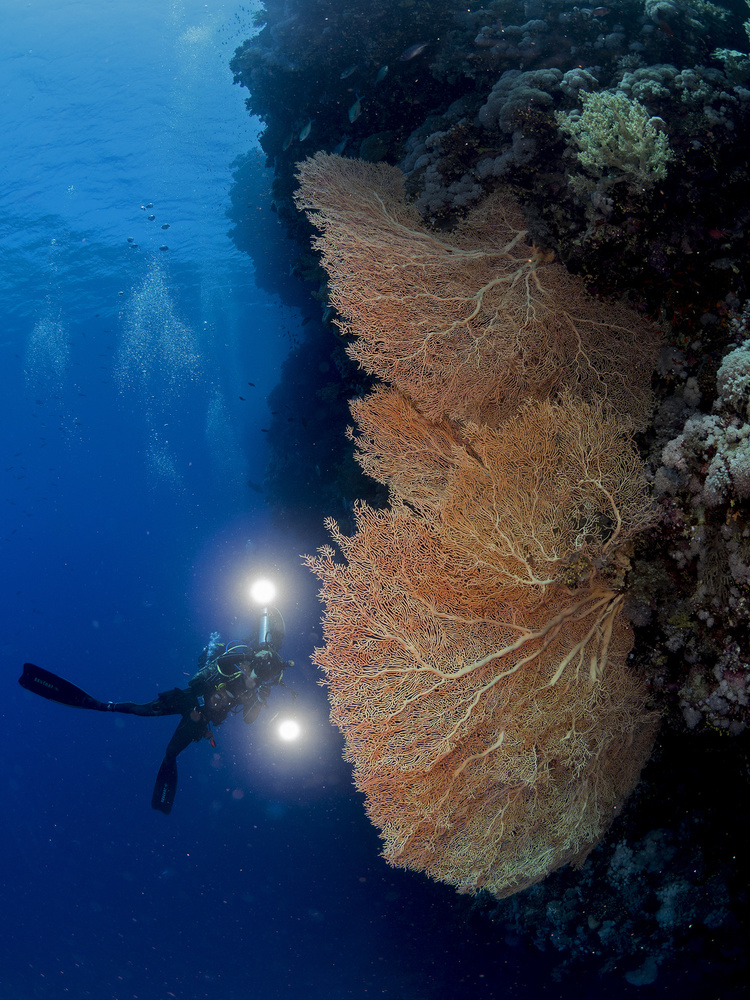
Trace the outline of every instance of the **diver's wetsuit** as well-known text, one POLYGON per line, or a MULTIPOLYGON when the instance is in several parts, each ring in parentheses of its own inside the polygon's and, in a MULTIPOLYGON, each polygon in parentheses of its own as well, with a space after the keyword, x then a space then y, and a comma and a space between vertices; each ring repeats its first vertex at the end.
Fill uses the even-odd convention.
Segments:
POLYGON ((171 812, 177 785, 176 757, 192 742, 211 737, 211 726, 218 726, 232 713, 242 710, 245 723, 255 721, 273 686, 280 683, 284 670, 288 665, 268 643, 253 651, 245 644, 237 644, 237 648, 207 661, 207 650, 202 654, 199 670, 189 681, 187 689, 176 688, 159 694, 153 701, 143 704, 128 702, 101 702, 62 678, 31 663, 24 664, 24 670, 19 682, 24 688, 50 700, 80 708, 150 717, 178 715, 182 717, 168 745, 157 776, 151 803, 153 808, 166 813, 171 812))
POLYGON ((263 648, 255 652, 219 656, 202 667, 189 682, 187 689, 176 688, 159 694, 153 701, 143 704, 127 702, 117 703, 100 703, 100 710, 144 716, 182 715, 181 719, 167 747, 157 778, 152 798, 152 807, 167 814, 171 811, 177 784, 176 756, 192 742, 211 737, 210 726, 220 726, 230 713, 242 709, 244 721, 249 724, 255 721, 273 685, 280 683, 286 664, 273 649, 263 648))

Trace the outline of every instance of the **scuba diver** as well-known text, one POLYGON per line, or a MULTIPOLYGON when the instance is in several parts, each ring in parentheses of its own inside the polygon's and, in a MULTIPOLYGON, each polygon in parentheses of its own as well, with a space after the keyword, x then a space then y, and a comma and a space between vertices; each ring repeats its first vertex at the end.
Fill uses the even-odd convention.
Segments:
POLYGON ((19 682, 25 689, 55 702, 80 708, 150 717, 180 715, 181 719, 168 745, 155 782, 151 804, 153 809, 169 814, 173 805, 177 783, 177 756, 192 742, 209 739, 212 746, 216 746, 212 728, 221 725, 230 714, 242 713, 244 721, 249 724, 256 720, 274 685, 287 686, 282 682, 283 671, 294 662, 282 660, 278 652, 283 636, 283 619, 276 609, 264 608, 258 641, 221 643, 218 633, 213 633, 199 660, 197 671, 188 683, 187 689, 176 688, 158 694, 157 698, 147 703, 99 701, 69 682, 33 664, 25 663, 19 682))

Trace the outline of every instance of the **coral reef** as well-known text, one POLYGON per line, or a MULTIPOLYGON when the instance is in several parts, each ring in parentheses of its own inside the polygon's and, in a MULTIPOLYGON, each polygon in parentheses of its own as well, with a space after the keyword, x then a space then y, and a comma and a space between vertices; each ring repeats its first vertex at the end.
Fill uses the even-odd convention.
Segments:
MULTIPOLYGON (((268 0, 255 37, 248 40, 233 60, 236 81, 250 88, 249 107, 264 120, 262 143, 273 178, 274 208, 283 227, 298 242, 292 272, 309 278, 320 317, 305 327, 308 342, 288 364, 296 407, 316 413, 316 420, 290 425, 282 405, 271 427, 275 450, 270 492, 287 511, 294 498, 283 493, 285 480, 304 483, 311 517, 332 513, 352 531, 351 504, 365 487, 350 456, 329 448, 320 465, 312 441, 335 439, 331 420, 344 422, 345 397, 364 397, 372 383, 345 351, 353 342, 328 304, 328 280, 308 248, 312 227, 292 203, 298 162, 320 150, 400 167, 407 200, 420 217, 423 232, 448 245, 468 214, 502 186, 524 213, 525 245, 542 249, 537 265, 558 261, 585 279, 591 292, 626 302, 660 323, 667 337, 654 381, 657 409, 638 442, 657 501, 659 521, 635 539, 624 607, 636 636, 628 663, 642 675, 665 721, 663 732, 679 742, 671 772, 646 772, 646 799, 637 794, 634 809, 647 811, 637 833, 626 833, 630 850, 656 828, 683 842, 687 859, 698 824, 670 825, 669 816, 647 821, 680 772, 696 797, 702 780, 715 796, 704 817, 715 814, 717 801, 743 801, 749 772, 737 771, 727 789, 698 769, 701 753, 718 738, 737 756, 746 738, 748 630, 747 533, 750 522, 744 474, 748 416, 742 385, 747 323, 750 135, 750 65, 747 5, 733 0, 725 7, 698 0, 627 0, 610 7, 583 8, 565 0, 493 0, 475 10, 438 0, 406 9, 399 2, 365 3, 354 9, 291 0, 268 0), (640 106, 667 154, 666 173, 639 186, 621 169, 610 176, 589 171, 578 159, 579 145, 557 123, 579 117, 589 95, 640 106), (326 381, 299 377, 311 357, 313 374, 328 352, 332 377, 326 381)), ((649 880, 648 912, 617 921, 608 936, 568 934, 570 908, 544 910, 524 892, 510 897, 538 944, 549 934, 571 961, 587 948, 599 949, 603 968, 617 970, 629 938, 644 945, 625 967, 645 977, 662 969, 664 954, 692 937, 718 948, 698 911, 690 931, 689 905, 680 906, 681 928, 649 952, 647 926, 672 888, 669 865, 660 873, 634 866, 633 880, 649 880)), ((595 900, 599 881, 567 870, 530 893, 554 892, 557 878, 570 878, 583 903, 595 900)), ((441 463, 415 466, 428 492, 444 471, 441 463)), ((252 220, 238 193, 236 239, 252 220)), ((719 828, 706 817, 704 853, 721 838, 719 828)), ((451 430, 441 423, 411 454, 424 456, 433 437, 451 430)), ((379 483, 368 501, 382 506, 385 488, 379 483)))
MULTIPOLYGON (((299 202, 321 233, 318 242, 343 327, 358 338, 351 350, 361 365, 399 389, 378 390, 352 406, 360 433, 356 439, 365 471, 390 488, 390 510, 356 507, 356 532, 348 538, 330 518, 329 529, 346 562, 338 563, 330 545, 306 561, 323 583, 325 648, 316 651, 315 662, 325 671, 334 720, 344 734, 357 785, 366 794, 368 814, 382 834, 386 859, 472 893, 485 888, 498 898, 520 891, 566 863, 580 864, 601 837, 635 783, 653 742, 657 717, 645 708, 642 684, 625 663, 633 638, 622 616, 622 578, 629 544, 654 518, 626 419, 616 414, 624 393, 610 391, 606 365, 599 376, 587 328, 587 300, 573 279, 548 280, 518 248, 523 235, 506 194, 473 212, 450 241, 429 235, 403 200, 399 172, 320 153, 301 165, 299 202), (556 372, 584 357, 568 385, 533 375, 551 355, 556 372), (501 391, 483 393, 481 378, 493 355, 500 360, 490 379, 501 391), (520 404, 526 378, 534 399, 520 404)), ((620 328, 597 317, 613 345, 622 329, 629 331, 621 366, 653 349, 653 333, 623 312, 620 328)), ((647 393, 634 391, 625 410, 633 423, 647 406, 647 393)))
MULTIPOLYGON (((656 691, 674 690, 683 722, 691 731, 709 726, 732 734, 741 734, 750 720, 750 658, 746 639, 750 625, 750 447, 750 426, 747 409, 750 392, 750 354, 747 339, 723 357, 715 377, 716 392, 710 414, 696 409, 702 398, 694 377, 686 378, 681 409, 665 406, 665 427, 680 431, 665 442, 656 439, 652 462, 654 491, 663 509, 656 547, 637 562, 637 601, 632 616, 648 618, 651 640, 641 654, 651 685, 656 691), (659 573, 663 581, 654 594, 647 593, 659 573)), ((735 317, 737 333, 746 330, 746 314, 735 317)))
POLYGON ((557 956, 556 978, 577 975, 585 968, 601 976, 618 972, 630 985, 643 986, 663 979, 679 996, 700 1000, 714 989, 721 997, 738 999, 745 994, 747 955, 744 939, 748 903, 745 885, 734 875, 732 858, 741 850, 748 817, 747 803, 727 795, 715 801, 716 774, 725 775, 724 788, 741 787, 748 757, 736 754, 737 742, 716 737, 688 746, 664 733, 626 812, 617 819, 608 838, 591 853, 580 871, 562 870, 527 891, 499 903, 485 895, 476 898, 475 908, 502 927, 507 947, 520 948, 529 940, 541 951, 557 956))
POLYGON ((357 338, 348 348, 350 356, 368 371, 407 394, 430 420, 448 418, 490 423, 515 412, 523 398, 545 398, 567 388, 586 398, 606 398, 612 408, 641 428, 649 409, 651 371, 658 355, 658 337, 636 314, 614 302, 605 304, 586 294, 585 288, 557 262, 530 245, 522 215, 508 192, 500 190, 488 198, 449 234, 430 233, 415 208, 405 202, 402 173, 393 167, 368 164, 320 153, 301 166, 302 187, 296 203, 324 233, 314 241, 329 276, 329 301, 343 317, 338 328, 357 338))
POLYGON ((616 185, 623 184, 640 194, 666 178, 668 165, 674 158, 662 119, 650 116, 643 104, 620 93, 603 92, 597 93, 584 92, 579 95, 584 109, 580 114, 557 112, 555 116, 561 131, 572 138, 578 149, 576 157, 584 172, 572 174, 569 181, 571 189, 581 201, 589 203, 595 216, 597 210, 609 214, 613 208, 612 192, 616 185))

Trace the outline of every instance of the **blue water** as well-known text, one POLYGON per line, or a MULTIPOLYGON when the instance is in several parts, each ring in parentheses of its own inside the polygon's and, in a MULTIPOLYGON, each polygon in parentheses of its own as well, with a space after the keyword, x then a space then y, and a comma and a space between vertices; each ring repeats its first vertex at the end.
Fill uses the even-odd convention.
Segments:
MULTIPOLYGON (((525 996, 540 976, 500 951, 489 930, 472 928, 466 901, 418 876, 388 869, 357 797, 309 657, 320 635, 315 585, 299 564, 300 541, 274 532, 261 494, 246 485, 264 479, 266 402, 302 316, 257 289, 250 259, 233 248, 225 216, 234 158, 256 146, 258 124, 250 119, 227 65, 235 46, 252 31, 250 9, 235 3, 147 0, 32 0, 3 4, 0 38, 0 126, 5 154, 0 179, 2 325, 0 332, 2 467, 2 695, 0 999, 24 1000, 74 997, 104 1000, 385 997, 402 998, 525 996), (202 742, 181 755, 177 804, 168 818, 150 808, 151 787, 174 721, 75 711, 32 696, 15 683, 25 659, 61 674, 102 699, 144 701, 187 680, 211 631, 243 635, 251 622, 246 583, 258 569, 275 575, 289 632, 283 654, 297 661, 291 678, 304 735, 295 745, 280 745, 268 718, 248 728, 235 718, 220 729, 216 750, 202 742)), ((256 192, 259 206, 270 197, 261 171, 256 192)), ((278 691, 273 706, 288 708, 289 696, 278 691)))

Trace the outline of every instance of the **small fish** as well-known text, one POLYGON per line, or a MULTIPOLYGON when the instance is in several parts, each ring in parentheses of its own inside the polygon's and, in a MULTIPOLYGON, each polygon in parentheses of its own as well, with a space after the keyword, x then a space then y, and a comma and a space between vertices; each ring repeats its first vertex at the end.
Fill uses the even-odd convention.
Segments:
POLYGON ((248 381, 248 386, 253 387, 255 387, 255 383, 248 381))
POLYGON ((350 108, 348 112, 348 116, 350 123, 354 123, 357 120, 361 113, 361 98, 358 96, 355 102, 350 108))
POLYGON ((244 401, 246 401, 245 397, 239 396, 239 400, 244 401))
POLYGON ((610 8, 601 6, 593 9, 591 12, 594 17, 604 17, 610 13, 610 8))
POLYGON ((161 228, 162 230, 166 230, 170 228, 170 224, 162 224, 161 228))
POLYGON ((160 252, 161 251, 164 252, 169 250, 169 248, 167 245, 163 245, 159 247, 160 252))
POLYGON ((348 137, 344 137, 337 145, 332 152, 336 155, 340 155, 344 150, 348 142, 348 137))
POLYGON ((290 132, 285 139, 282 146, 282 151, 288 150, 292 143, 294 139, 294 134, 290 132))
POLYGON ((656 23, 659 28, 668 38, 674 38, 674 33, 672 29, 666 21, 660 18, 656 23))
POLYGON ((154 221, 155 219, 155 214, 154 216, 153 214, 148 216, 148 221, 154 221))
POLYGON ((388 72, 389 68, 387 64, 381 67, 375 79, 374 84, 376 85, 384 79, 388 72))
POLYGON ((299 141, 301 142, 306 140, 310 134, 312 126, 312 119, 309 119, 308 121, 302 129, 299 134, 299 141))
POLYGON ((410 46, 403 52, 399 58, 399 61, 405 62, 413 59, 422 53, 426 49, 430 42, 425 42, 423 43, 416 43, 410 46))
POLYGON ((340 75, 340 79, 344 80, 350 77, 355 73, 358 68, 358 64, 353 64, 345 69, 340 75))

